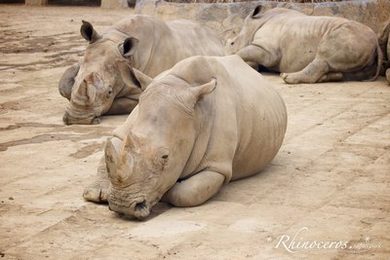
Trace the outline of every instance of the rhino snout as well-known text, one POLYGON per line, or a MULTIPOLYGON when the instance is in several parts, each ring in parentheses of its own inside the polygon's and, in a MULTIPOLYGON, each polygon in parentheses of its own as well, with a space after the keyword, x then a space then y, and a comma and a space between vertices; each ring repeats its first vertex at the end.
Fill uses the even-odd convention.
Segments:
POLYGON ((151 208, 149 204, 146 200, 143 199, 136 202, 134 202, 129 205, 126 203, 121 202, 117 201, 111 199, 111 200, 107 201, 109 202, 109 210, 113 211, 121 215, 125 215, 126 217, 135 218, 139 220, 142 220, 146 218, 150 215, 150 208, 151 208))
POLYGON ((100 124, 101 120, 99 117, 78 118, 75 118, 71 116, 68 112, 65 112, 63 117, 63 121, 66 125, 79 124, 83 124, 87 125, 94 124, 100 124))

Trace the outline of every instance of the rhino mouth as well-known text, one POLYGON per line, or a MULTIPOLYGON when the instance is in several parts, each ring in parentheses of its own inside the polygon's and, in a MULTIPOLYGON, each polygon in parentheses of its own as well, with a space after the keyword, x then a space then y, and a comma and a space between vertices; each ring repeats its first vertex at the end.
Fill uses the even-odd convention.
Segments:
POLYGON ((119 214, 119 215, 123 215, 130 218, 134 218, 139 220, 143 220, 147 218, 150 214, 151 210, 151 206, 145 199, 137 201, 130 203, 120 202, 113 200, 109 200, 109 209, 119 214))
POLYGON ((73 117, 67 112, 66 111, 63 117, 63 121, 66 125, 79 124, 89 125, 100 124, 101 120, 100 117, 96 116, 89 117, 85 118, 81 118, 73 117))

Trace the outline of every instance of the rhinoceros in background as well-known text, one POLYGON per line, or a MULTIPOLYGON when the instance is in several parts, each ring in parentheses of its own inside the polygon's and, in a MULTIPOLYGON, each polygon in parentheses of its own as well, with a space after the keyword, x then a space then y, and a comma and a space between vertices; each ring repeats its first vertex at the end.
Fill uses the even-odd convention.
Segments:
POLYGON ((258 173, 274 158, 282 143, 286 131, 287 117, 284 102, 268 81, 244 62, 239 56, 213 57, 198 56, 185 59, 166 72, 161 74, 153 80, 138 71, 134 70, 134 77, 144 86, 148 86, 140 97, 138 106, 132 112, 125 123, 114 132, 114 137, 108 140, 105 149, 105 157, 108 173, 104 170, 104 164, 100 166, 98 181, 84 191, 84 199, 98 202, 107 200, 111 210, 141 219, 148 216, 152 207, 164 196, 164 200, 176 206, 196 206, 208 200, 220 190, 223 184, 258 173))
POLYGON ((227 53, 236 53, 251 65, 261 65, 275 71, 282 72, 281 76, 286 83, 294 84, 299 83, 311 83, 328 81, 376 79, 379 73, 382 61, 382 55, 376 34, 368 27, 360 23, 342 18, 319 16, 308 16, 297 11, 281 8, 277 8, 261 13, 261 6, 257 6, 246 18, 241 32, 233 39, 226 42, 227 53))
POLYGON ((66 70, 59 83, 59 92, 70 101, 63 118, 65 124, 91 124, 100 122, 99 116, 106 114, 120 114, 129 113, 136 106, 141 90, 138 83, 134 78, 132 84, 125 84, 120 75, 121 69, 129 73, 130 68, 135 68, 152 77, 170 68, 179 61, 185 58, 196 55, 224 55, 224 48, 221 40, 209 29, 187 20, 180 20, 165 22, 149 16, 137 15, 121 21, 108 29, 100 36, 90 23, 83 21, 81 28, 81 34, 89 43, 82 61, 66 70))

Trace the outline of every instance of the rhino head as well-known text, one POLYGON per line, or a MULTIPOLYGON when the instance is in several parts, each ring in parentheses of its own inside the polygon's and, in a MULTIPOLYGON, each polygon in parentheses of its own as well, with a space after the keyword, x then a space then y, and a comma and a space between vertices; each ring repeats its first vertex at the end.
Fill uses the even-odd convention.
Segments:
MULTIPOLYGON (((187 82, 174 76, 168 75, 161 80, 152 82, 140 97, 138 106, 131 115, 135 117, 121 146, 115 146, 111 140, 107 141, 105 149, 105 159, 109 177, 111 184, 108 198, 109 208, 116 212, 140 219, 146 218, 150 213, 152 208, 160 199, 178 180, 192 151, 196 137, 196 131, 197 127, 195 119, 195 107, 198 101, 202 96, 212 92, 216 85, 215 79, 203 85, 190 87, 187 82)), ((136 71, 139 77, 140 72, 136 71)))
POLYGON ((60 94, 69 100, 69 104, 66 108, 63 120, 65 124, 96 124, 100 123, 100 116, 108 112, 116 98, 125 95, 129 98, 137 100, 141 90, 135 81, 133 84, 125 84, 121 76, 121 67, 125 63, 129 66, 131 66, 132 57, 139 41, 136 38, 130 37, 120 44, 110 39, 106 39, 98 34, 90 23, 83 21, 80 31, 83 38, 87 40, 89 44, 86 49, 84 57, 82 61, 66 70, 61 79, 59 85, 60 94))
POLYGON ((254 35, 261 25, 262 23, 262 5, 259 5, 246 17, 243 23, 241 30, 236 37, 227 40, 225 47, 227 54, 234 54, 243 48, 251 44, 253 39, 254 35))

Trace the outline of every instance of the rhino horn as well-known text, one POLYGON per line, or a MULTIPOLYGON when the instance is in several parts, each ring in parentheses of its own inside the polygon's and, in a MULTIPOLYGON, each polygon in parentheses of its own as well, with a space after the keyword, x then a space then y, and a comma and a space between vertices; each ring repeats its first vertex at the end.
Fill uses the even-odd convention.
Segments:
POLYGON ((91 43, 93 43, 97 41, 97 40, 101 38, 101 36, 94 30, 93 26, 89 22, 82 20, 82 25, 80 29, 80 32, 84 39, 85 39, 91 43))
POLYGON ((124 169, 118 171, 118 164, 122 164, 123 165, 127 163, 128 156, 127 155, 127 149, 129 142, 132 138, 125 137, 125 138, 122 142, 122 146, 119 151, 117 150, 115 146, 109 138, 106 143, 105 152, 107 171, 109 175, 111 178, 119 183, 123 183, 125 180, 129 178, 129 174, 128 169, 126 170, 122 170, 124 169))
POLYGON ((92 104, 94 102, 96 95, 96 91, 95 87, 90 85, 91 84, 87 84, 86 80, 83 80, 83 81, 79 86, 76 93, 77 93, 77 96, 83 99, 87 99, 86 100, 88 104, 92 104))
POLYGON ((105 150, 105 158, 107 170, 110 175, 115 175, 116 170, 116 166, 118 159, 118 154, 113 144, 111 139, 108 139, 106 143, 105 150))
POLYGON ((76 75, 77 75, 80 68, 80 65, 78 64, 74 64, 74 65, 70 67, 65 71, 60 80, 58 85, 59 91, 61 95, 69 100, 70 100, 71 96, 72 89, 74 84, 76 75))

